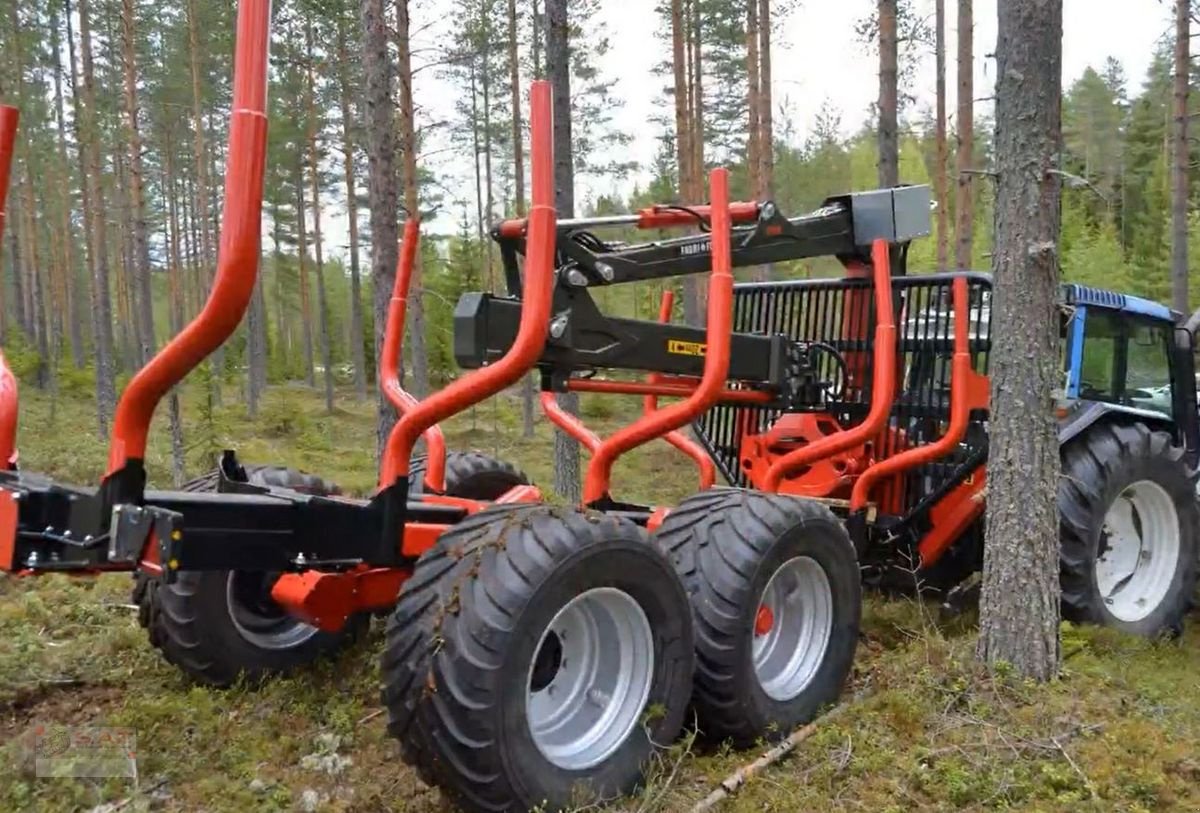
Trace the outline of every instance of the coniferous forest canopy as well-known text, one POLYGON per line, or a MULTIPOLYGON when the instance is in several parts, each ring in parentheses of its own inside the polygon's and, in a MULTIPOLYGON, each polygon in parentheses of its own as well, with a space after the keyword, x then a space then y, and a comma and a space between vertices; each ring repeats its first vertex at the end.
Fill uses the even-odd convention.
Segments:
MULTIPOLYGON (((119 387, 202 306, 215 267, 225 150, 235 3, 210 0, 52 0, 10 4, 0 19, 0 98, 22 112, 0 271, 3 275, 0 327, 9 358, 24 385, 96 397, 96 431, 105 432, 119 387)), ((265 387, 299 380, 325 393, 331 411, 335 398, 373 394, 376 325, 370 255, 363 35, 359 0, 290 0, 276 4, 271 63, 270 138, 260 281, 248 314, 235 338, 190 380, 207 388, 213 401, 242 400, 253 415, 265 387)), ((799 4, 713 0, 658 3, 662 64, 653 80, 660 95, 657 153, 648 166, 632 165, 610 111, 619 101, 616 77, 603 70, 610 36, 599 16, 601 0, 570 0, 570 36, 587 38, 570 56, 574 173, 628 192, 576 201, 576 214, 620 212, 657 201, 704 197, 699 166, 730 165, 736 198, 775 198, 788 213, 815 206, 828 194, 879 185, 878 111, 845 110, 828 100, 813 120, 798 120, 785 99, 771 97, 770 39, 799 4), (684 76, 673 75, 673 11, 687 58, 684 76)), ((501 286, 499 260, 486 237, 488 223, 524 211, 527 82, 547 70, 542 0, 447 0, 440 10, 424 3, 383 3, 394 77, 397 188, 401 203, 440 225, 423 243, 419 300, 412 310, 405 368, 417 393, 453 375, 449 314, 461 291, 501 286), (455 92, 452 116, 433 116, 419 95, 424 71, 455 92)), ((1064 277, 1170 301, 1172 54, 1166 37, 1145 76, 1131 76, 1112 58, 1066 80, 1063 119, 1065 189, 1061 254, 1064 277)), ((958 160, 958 120, 951 110, 944 159, 951 175, 937 220, 945 236, 915 242, 909 261, 915 271, 935 270, 941 241, 976 268, 987 269, 992 227, 991 122, 976 111, 969 160, 958 160)), ((915 65, 933 58, 937 42, 926 3, 899 2, 898 178, 903 183, 933 183, 939 158, 935 111, 917 98, 915 65)), ((657 290, 638 294, 611 292, 607 306, 648 316, 656 311, 657 290)), ((864 1, 855 42, 878 54, 876 3, 864 1)), ((820 261, 753 271, 780 276, 826 273, 835 266, 820 261)), ((685 312, 695 318, 694 294, 684 285, 685 312)), ((1200 240, 1200 222, 1190 216, 1189 239, 1200 240)), ((955 54, 943 54, 953 85, 955 54)), ((171 400, 172 423, 179 430, 178 402, 171 400)))

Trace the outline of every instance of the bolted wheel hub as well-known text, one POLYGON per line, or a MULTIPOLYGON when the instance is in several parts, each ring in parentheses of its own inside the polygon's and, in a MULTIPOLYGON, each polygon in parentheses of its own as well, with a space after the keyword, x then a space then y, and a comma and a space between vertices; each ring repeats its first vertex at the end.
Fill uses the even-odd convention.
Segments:
POLYGON ((555 616, 542 636, 529 671, 526 705, 527 720, 534 743, 547 760, 566 770, 584 770, 605 760, 623 744, 640 717, 650 691, 654 666, 654 638, 644 611, 632 596, 617 588, 605 587, 590 589, 570 600, 555 616))
POLYGON ((271 589, 281 575, 276 572, 242 571, 229 571, 226 588, 226 601, 230 618, 237 631, 245 641, 259 648, 276 650, 289 649, 304 643, 317 634, 318 629, 290 615, 271 598, 271 589))

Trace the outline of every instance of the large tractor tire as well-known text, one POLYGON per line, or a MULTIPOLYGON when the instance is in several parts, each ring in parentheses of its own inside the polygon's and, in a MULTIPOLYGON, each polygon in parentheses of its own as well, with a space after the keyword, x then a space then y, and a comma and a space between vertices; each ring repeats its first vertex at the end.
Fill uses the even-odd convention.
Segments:
MULTIPOLYGON (((253 684, 274 675, 288 673, 338 651, 357 639, 369 623, 367 615, 352 616, 340 632, 324 632, 290 615, 272 600, 269 591, 280 574, 245 571, 201 571, 180 573, 171 585, 137 572, 131 600, 139 607, 139 621, 148 631, 151 644, 160 650, 168 661, 199 682, 221 688, 241 679, 253 684)), ((281 467, 246 466, 250 483, 277 486, 322 496, 340 493, 337 487, 317 477, 281 467)), ((183 485, 186 491, 210 491, 216 489, 217 477, 214 472, 183 485)))
POLYGON ((1069 620, 1111 626, 1141 636, 1175 635, 1181 632, 1196 584, 1200 516, 1193 475, 1189 470, 1184 453, 1169 434, 1138 423, 1098 423, 1062 449, 1063 475, 1057 492, 1060 515, 1062 600, 1063 616, 1069 620))
POLYGON ((654 749, 675 739, 684 724, 693 667, 692 624, 686 595, 667 559, 638 526, 625 520, 541 504, 493 506, 449 529, 418 561, 388 625, 382 671, 389 732, 400 741, 403 759, 464 809, 473 811, 556 810, 633 791, 654 749))
MULTIPOLYGON (((445 471, 445 494, 449 496, 485 501, 494 500, 515 486, 531 484, 528 477, 513 465, 477 451, 447 453, 445 471)), ((423 456, 414 459, 410 468, 410 495, 424 492, 424 478, 427 468, 427 458, 423 456)))
POLYGON ((837 700, 849 676, 858 639, 862 599, 860 574, 854 548, 841 520, 820 502, 741 489, 714 489, 691 496, 670 513, 655 534, 661 547, 670 555, 691 599, 697 657, 692 700, 701 729, 710 739, 730 739, 739 747, 787 735, 795 726, 808 722, 826 705, 837 700))

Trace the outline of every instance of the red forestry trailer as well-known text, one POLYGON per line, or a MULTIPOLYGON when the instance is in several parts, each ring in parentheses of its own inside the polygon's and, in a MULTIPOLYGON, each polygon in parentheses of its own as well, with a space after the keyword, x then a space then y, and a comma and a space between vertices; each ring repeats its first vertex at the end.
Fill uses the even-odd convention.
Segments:
MULTIPOLYGON (((388 325, 379 381, 401 415, 384 448, 378 491, 368 499, 345 498, 321 479, 279 469, 243 466, 227 451, 216 474, 180 491, 148 489, 144 463, 150 419, 163 396, 234 332, 247 307, 258 270, 267 123, 265 109, 270 12, 269 0, 240 0, 218 269, 203 310, 133 377, 116 409, 106 474, 97 486, 64 484, 15 466, 16 387, 8 368, 0 364, 0 444, 11 466, 0 474, 0 569, 20 576, 133 572, 142 620, 155 647, 193 678, 217 686, 283 672, 343 646, 372 612, 391 610, 383 663, 383 699, 406 761, 465 807, 478 810, 557 808, 584 794, 604 799, 634 789, 655 749, 679 735, 692 697, 696 638, 681 557, 654 544, 646 531, 667 512, 612 504, 600 510, 547 505, 514 467, 474 454, 447 453, 437 423, 516 383, 542 360, 555 327, 554 297, 561 280, 553 203, 551 105, 548 83, 534 82, 530 97, 532 206, 520 229, 519 295, 502 300, 515 308, 506 346, 450 385, 419 402, 402 391, 396 367, 418 227, 408 223, 388 325), (430 454, 413 461, 412 448, 423 434, 430 454)), ((766 661, 777 683, 759 707, 735 715, 727 704, 704 722, 710 733, 748 740, 790 727, 836 697, 850 668, 857 635, 860 589, 853 551, 839 522, 822 506, 783 496, 746 493, 739 510, 780 536, 780 554, 804 553, 822 575, 815 592, 800 597, 821 612, 802 646, 758 620, 761 645, 736 668, 766 661)), ((682 398, 660 409, 652 402, 634 423, 607 439, 596 438, 588 478, 589 499, 607 491, 613 462, 650 438, 667 437, 700 463, 705 483, 714 469, 688 438, 673 434, 728 396, 733 279, 730 270, 731 211, 726 170, 711 173, 712 203, 701 210, 711 241, 705 354, 693 379, 650 391, 682 398)), ((725 596, 754 604, 758 616, 758 596, 725 596)), ((478 300, 468 294, 455 319, 478 300)), ((676 215, 664 212, 656 222, 668 226, 676 215)), ((710 705, 728 695, 708 692, 710 705)), ((794 620, 777 627, 791 635, 794 620)))

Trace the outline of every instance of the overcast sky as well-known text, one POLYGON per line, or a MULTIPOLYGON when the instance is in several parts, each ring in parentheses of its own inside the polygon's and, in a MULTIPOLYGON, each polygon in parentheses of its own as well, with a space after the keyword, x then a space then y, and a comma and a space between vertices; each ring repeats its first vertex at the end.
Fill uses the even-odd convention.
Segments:
MULTIPOLYGON (((776 109, 785 108, 802 141, 818 110, 828 99, 841 111, 843 127, 847 134, 859 128, 877 94, 877 58, 855 41, 854 24, 875 6, 875 0, 802 0, 800 7, 783 22, 772 51, 773 93, 776 109)), ((600 63, 602 72, 617 79, 613 124, 634 137, 627 157, 648 168, 656 151, 656 128, 648 123, 656 109, 664 79, 653 76, 652 69, 664 56, 664 44, 656 38, 655 0, 602 0, 602 15, 612 48, 600 63)), ((1159 0, 1064 0, 1064 87, 1068 85, 1090 65, 1099 68, 1110 55, 1122 62, 1132 94, 1140 87, 1156 44, 1168 36, 1172 26, 1169 5, 1159 0)), ((975 97, 991 97, 995 80, 994 50, 997 24, 996 0, 975 0, 975 97)), ((426 162, 446 183, 451 195, 469 200, 473 217, 473 174, 469 155, 460 155, 441 138, 428 141, 426 162)), ((453 24, 448 0, 419 0, 413 4, 414 25, 421 27, 414 64, 428 60, 446 40, 453 24)), ((425 122, 452 117, 456 90, 434 69, 417 72, 415 95, 425 122)), ((948 112, 955 109, 956 0, 947 0, 948 112)), ((918 106, 932 107, 934 100, 934 65, 931 53, 923 61, 914 88, 918 106)), ((577 206, 601 193, 628 193, 636 178, 620 183, 594 181, 577 189, 577 206)), ((462 209, 452 210, 440 216, 431 228, 441 232, 453 231, 462 209)), ((928 15, 932 28, 933 0, 915 0, 919 10, 928 15)), ((345 243, 345 219, 330 236, 338 243, 345 243)), ((499 93, 509 93, 507 76, 498 77, 499 93)))

